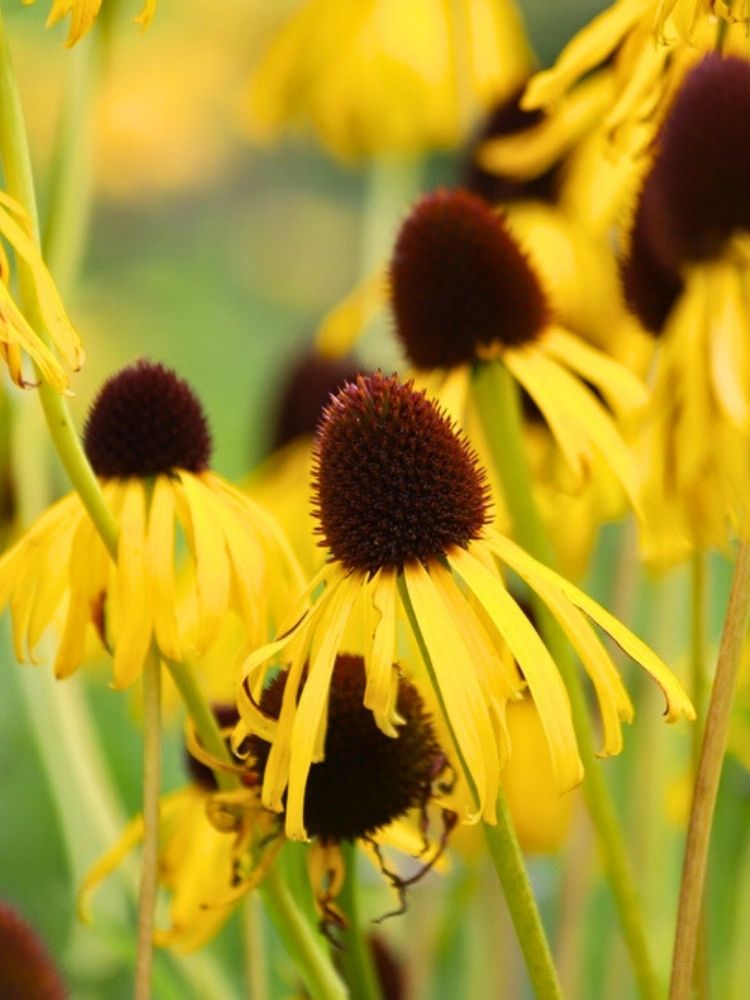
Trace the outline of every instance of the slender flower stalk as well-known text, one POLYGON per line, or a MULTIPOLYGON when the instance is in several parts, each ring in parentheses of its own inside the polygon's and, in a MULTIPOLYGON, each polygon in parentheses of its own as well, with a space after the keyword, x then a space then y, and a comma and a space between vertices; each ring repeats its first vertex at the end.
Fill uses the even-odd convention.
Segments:
POLYGON ((706 722, 687 835, 669 995, 670 1000, 686 1000, 690 995, 697 938, 703 902, 704 887, 712 824, 724 756, 726 749, 733 696, 750 613, 750 543, 742 543, 738 551, 706 722))
MULTIPOLYGON (((648 947, 642 912, 622 832, 611 797, 596 760, 594 736, 584 690, 564 636, 545 605, 532 593, 531 597, 540 628, 564 679, 570 700, 572 720, 585 770, 583 789, 588 810, 595 827, 608 881, 612 891, 642 997, 655 998, 659 995, 648 947)), ((519 543, 544 564, 551 565, 554 559, 533 499, 527 464, 522 444, 520 408, 515 384, 503 365, 480 364, 474 370, 475 397, 486 440, 503 488, 503 492, 519 543)))
MULTIPOLYGON (((694 780, 699 766, 705 716, 705 706, 707 685, 705 647, 705 631, 706 601, 708 593, 707 568, 707 554, 698 547, 692 554, 690 563, 691 587, 691 694, 696 713, 696 721, 691 731, 693 776, 694 780)), ((707 902, 704 897, 698 928, 693 975, 693 987, 696 1000, 705 1000, 710 994, 710 981, 707 902)))
POLYGON ((381 1000, 381 992, 371 949, 363 932, 359 903, 356 848, 353 843, 342 843, 342 851, 346 872, 345 880, 338 901, 349 925, 342 933, 342 968, 351 996, 368 1000, 381 1000))
MULTIPOLYGON (((483 822, 493 864, 501 883, 532 985, 538 1000, 555 1000, 562 995, 550 949, 504 796, 500 789, 496 805, 497 826, 483 822)), ((398 584, 404 607, 427 670, 431 676, 438 698, 442 700, 433 665, 409 596, 408 588, 402 578, 398 584)), ((471 785, 471 777, 463 760, 462 769, 471 785)), ((473 797, 477 800, 476 788, 472 787, 473 797)), ((454 736, 453 741, 459 755, 458 744, 454 736)))
POLYGON ((152 644, 143 672, 143 809, 144 831, 138 909, 137 949, 134 994, 135 1000, 148 1000, 151 994, 151 977, 155 912, 158 884, 158 860, 160 817, 161 764, 162 758, 161 735, 161 665, 157 651, 152 644))

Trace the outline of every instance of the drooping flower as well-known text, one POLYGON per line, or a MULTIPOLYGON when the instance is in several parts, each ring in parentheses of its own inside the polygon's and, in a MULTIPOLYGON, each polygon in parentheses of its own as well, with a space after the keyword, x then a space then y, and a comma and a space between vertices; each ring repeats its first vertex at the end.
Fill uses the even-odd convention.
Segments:
POLYGON ((491 528, 486 479, 470 447, 438 406, 410 384, 377 374, 345 386, 326 410, 316 440, 315 510, 330 559, 300 599, 274 641, 252 652, 245 661, 237 699, 242 719, 234 735, 235 748, 252 732, 272 745, 263 780, 262 801, 270 810, 285 811, 287 836, 305 837, 304 799, 311 767, 323 757, 332 672, 351 619, 361 622, 366 679, 363 701, 382 733, 397 738, 401 720, 396 703, 398 673, 394 667, 398 628, 405 627, 422 652, 414 671, 421 689, 431 691, 449 755, 461 763, 468 787, 475 789, 475 802, 463 808, 464 816, 493 820, 501 768, 509 752, 504 708, 528 687, 538 709, 560 789, 572 788, 583 776, 566 691, 551 656, 526 615, 504 585, 500 564, 512 570, 547 604, 580 655, 596 689, 604 724, 604 753, 618 753, 621 747, 620 719, 630 719, 632 707, 611 658, 587 621, 587 614, 655 677, 667 697, 667 718, 692 717, 693 709, 675 678, 645 645, 587 596, 491 528), (278 719, 265 714, 260 701, 270 670, 280 663, 289 669, 278 719))
POLYGON ((637 200, 622 269, 627 300, 645 327, 658 336, 652 398, 644 417, 641 451, 642 501, 646 517, 643 538, 644 554, 654 562, 668 563, 695 547, 723 546, 734 532, 746 533, 750 527, 748 446, 750 442, 750 316, 746 290, 750 266, 750 203, 742 180, 750 164, 750 147, 744 123, 750 113, 750 61, 709 55, 686 76, 658 136, 653 163, 637 200))
MULTIPOLYGON (((70 14, 71 19, 68 37, 65 44, 71 48, 92 28, 103 2, 111 2, 111 0, 53 0, 47 23, 48 28, 70 14)), ((139 25, 143 28, 147 27, 155 13, 157 0, 145 0, 142 10, 134 20, 139 25)), ((26 5, 32 4, 36 0, 21 0, 26 5)))
POLYGON ((270 516, 208 467, 212 442, 202 407, 188 385, 165 367, 140 360, 106 382, 93 405, 84 431, 84 447, 119 527, 117 558, 111 561, 77 493, 57 501, 0 560, 0 607, 10 603, 16 658, 34 660, 34 649, 51 624, 62 628, 54 664, 57 677, 67 677, 80 666, 91 627, 114 655, 114 686, 124 688, 137 679, 152 641, 164 657, 177 661, 205 650, 229 612, 238 614, 247 632, 262 642, 292 591, 300 585, 301 575, 281 531, 270 516), (184 561, 177 555, 184 548, 184 561))
POLYGON ((452 400, 451 410, 465 416, 473 394, 472 372, 477 363, 503 364, 537 406, 575 475, 584 479, 596 455, 603 459, 630 498, 635 502, 635 475, 630 453, 602 397, 618 413, 630 413, 646 403, 645 388, 631 372, 560 325, 536 271, 503 218, 481 199, 458 190, 441 190, 424 197, 407 217, 395 242, 390 271, 391 300, 396 332, 413 367, 429 376, 429 383, 444 401, 452 400))
MULTIPOLYGON (((335 902, 345 874, 340 844, 354 841, 368 851, 402 898, 407 884, 387 868, 381 849, 387 845, 423 858, 423 871, 439 861, 454 815, 446 810, 440 842, 431 846, 428 841, 428 806, 451 795, 440 783, 448 781, 448 768, 418 689, 404 679, 400 680, 397 702, 402 721, 398 739, 387 738, 376 726, 362 703, 366 672, 361 656, 340 656, 336 659, 325 740, 325 758, 312 766, 304 803, 305 817, 313 840, 309 868, 321 922, 328 929, 347 923, 335 902)), ((156 943, 183 951, 196 949, 217 932, 236 903, 263 879, 285 843, 281 816, 262 806, 258 790, 274 749, 257 735, 242 744, 243 757, 223 766, 238 778, 237 789, 218 792, 211 768, 217 764, 192 735, 188 744, 192 785, 166 798, 162 806, 160 881, 170 896, 170 927, 157 932, 156 943)), ((143 837, 142 818, 130 823, 117 844, 94 865, 82 888, 82 900, 86 909, 89 893, 143 837)), ((261 705, 270 715, 278 715, 289 675, 281 672, 262 694, 261 705)), ((235 712, 228 707, 218 715, 227 732, 235 712)))
POLYGON ((11 291, 11 270, 9 260, 4 248, 0 242, 0 355, 6 362, 10 376, 17 385, 24 387, 35 382, 24 372, 23 359, 26 355, 36 364, 40 377, 62 393, 68 386, 68 377, 56 353, 58 351, 68 369, 75 371, 82 367, 85 357, 80 338, 70 322, 53 281, 31 236, 31 224, 21 206, 6 194, 0 192, 0 235, 31 272, 37 296, 40 316, 53 347, 39 336, 43 332, 33 328, 17 304, 11 291))
POLYGON ((510 0, 356 0, 343 6, 335 0, 305 0, 284 24, 264 54, 251 80, 248 125, 251 135, 258 140, 274 140, 288 125, 303 121, 311 125, 321 142, 341 160, 355 161, 378 154, 406 154, 458 145, 475 114, 518 87, 529 72, 531 58, 518 13, 510 0))

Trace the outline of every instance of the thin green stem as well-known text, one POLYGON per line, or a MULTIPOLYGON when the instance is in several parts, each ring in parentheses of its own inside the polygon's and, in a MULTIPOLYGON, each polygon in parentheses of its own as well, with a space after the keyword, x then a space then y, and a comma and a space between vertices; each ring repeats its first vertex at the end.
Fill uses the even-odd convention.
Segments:
MULTIPOLYGON (((188 663, 165 660, 164 661, 186 707, 202 745, 213 757, 227 764, 232 763, 230 753, 222 736, 215 716, 205 699, 192 669, 188 663)), ((234 775, 217 769, 215 776, 219 789, 228 790, 238 786, 238 780, 234 775)))
POLYGON ((306 989, 313 1000, 346 1000, 349 994, 321 944, 322 938, 305 920, 282 876, 280 865, 274 864, 261 885, 260 893, 280 937, 289 954, 294 958, 306 989))
MULTIPOLYGON (((0 149, 7 191, 25 209, 31 224, 33 237, 39 244, 39 228, 35 193, 25 126, 2 14, 0 10, 0 149)), ((117 546, 117 527, 104 499, 100 486, 89 464, 74 428, 64 396, 42 380, 38 392, 53 443, 73 486, 79 494, 111 555, 115 557, 117 546)), ((25 316, 37 335, 49 343, 40 311, 35 285, 30 268, 18 257, 17 264, 20 297, 25 316)))
MULTIPOLYGON (((538 1000, 560 998, 562 994, 550 949, 502 789, 497 800, 497 826, 483 823, 493 864, 501 883, 532 985, 538 1000)), ((427 672, 439 702, 446 724, 450 730, 454 749, 459 758, 461 768, 476 802, 477 798, 475 786, 451 727, 429 652, 421 632, 404 579, 402 574, 398 582, 400 596, 427 672)))
MULTIPOLYGON (((699 765, 706 705, 707 678, 706 673, 705 648, 706 644, 705 627, 707 588, 707 556, 702 550, 696 548, 691 559, 691 687, 692 699, 696 712, 696 720, 691 730, 693 778, 697 775, 699 765)), ((693 974, 693 987, 695 1000, 702 1000, 710 995, 710 980, 708 938, 708 916, 706 902, 704 897, 698 927, 693 974)))
POLYGON ((144 829, 138 909, 137 949, 134 994, 135 1000, 148 1000, 151 994, 151 979, 155 910, 158 885, 158 868, 161 774, 161 666, 157 650, 153 645, 144 665, 142 680, 144 741, 143 746, 143 813, 144 829))
POLYGON ((263 929, 262 911, 258 899, 253 893, 243 901, 241 913, 243 946, 243 955, 245 966, 245 977, 249 1000, 269 1000, 266 958, 263 929))
POLYGON ((701 913, 712 823, 727 740, 734 691, 750 614, 750 543, 742 543, 739 547, 724 624, 710 702, 707 714, 686 842, 670 987, 670 1000, 687 1000, 690 994, 697 935, 701 913))
POLYGON ((356 997, 362 1000, 379 1000, 382 996, 371 949, 363 932, 359 909, 356 847, 351 843, 345 842, 340 845, 345 867, 345 879, 338 901, 346 917, 348 925, 342 935, 341 963, 343 975, 352 997, 356 997))
MULTIPOLYGON (((564 680, 569 695, 572 718, 585 771, 583 790, 588 810, 595 828, 607 878, 612 891, 641 996, 656 1000, 659 991, 649 951, 642 912, 623 835, 611 795, 596 759, 593 728, 582 682, 565 636, 542 600, 532 592, 531 599, 539 628, 564 680)), ((554 554, 534 501, 529 469, 523 444, 522 420, 517 387, 503 363, 491 362, 477 364, 473 380, 474 396, 488 447, 501 484, 517 541, 534 557, 554 568, 554 554)))

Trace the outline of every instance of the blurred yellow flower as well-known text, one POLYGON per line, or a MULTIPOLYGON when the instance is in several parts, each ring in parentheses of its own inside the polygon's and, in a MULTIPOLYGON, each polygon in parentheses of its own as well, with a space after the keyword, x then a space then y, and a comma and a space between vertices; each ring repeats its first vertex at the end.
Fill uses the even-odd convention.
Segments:
MULTIPOLYGON (((72 47, 92 28, 103 2, 112 3, 114 0, 53 0, 52 6, 47 22, 47 26, 52 26, 69 14, 71 18, 69 32, 65 45, 72 47)), ((156 10, 157 0, 145 0, 142 10, 134 20, 138 24, 144 28, 149 24, 156 10)), ((32 4, 36 0, 21 0, 26 5, 32 4)))
MULTIPOLYGON (((80 338, 70 322, 53 281, 32 238, 29 220, 22 208, 5 193, 0 192, 0 235, 9 244, 31 273, 37 297, 40 315, 46 333, 68 367, 75 371, 81 367, 85 357, 80 338)), ((0 354, 6 362, 10 376, 18 386, 30 385, 23 371, 23 354, 28 355, 36 365, 42 378, 61 393, 68 387, 68 378, 53 349, 40 338, 40 331, 34 330, 15 301, 10 287, 11 275, 9 260, 2 243, 0 243, 0 354)))
POLYGON ((409 154, 424 150, 454 146, 461 140, 476 113, 519 86, 528 74, 532 59, 513 0, 348 0, 306 0, 282 26, 256 68, 251 81, 247 121, 251 137, 259 141, 273 141, 289 125, 301 120, 309 122, 320 140, 336 157, 349 162, 383 153, 409 154))

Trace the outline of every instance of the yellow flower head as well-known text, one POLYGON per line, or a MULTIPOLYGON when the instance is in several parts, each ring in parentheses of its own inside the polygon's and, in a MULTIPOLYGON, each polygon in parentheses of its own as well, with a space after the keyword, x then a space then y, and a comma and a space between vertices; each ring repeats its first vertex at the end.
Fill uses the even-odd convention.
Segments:
MULTIPOLYGON (((369 851, 402 899, 407 884, 386 867, 380 848, 395 847, 422 858, 422 874, 439 860, 456 815, 444 808, 442 820, 443 830, 437 844, 431 846, 426 838, 430 819, 426 809, 452 778, 417 688, 402 679, 396 701, 402 720, 398 739, 388 738, 378 729, 362 703, 365 675, 362 657, 341 656, 336 659, 325 741, 325 759, 312 766, 305 798, 305 818, 314 841, 309 858, 310 875, 322 923, 326 931, 346 923, 335 901, 344 879, 343 859, 339 847, 342 841, 356 842, 369 851)), ((170 896, 170 926, 156 934, 156 943, 183 951, 194 950, 214 935, 231 913, 234 904, 262 881, 285 842, 279 815, 262 807, 258 789, 274 748, 255 735, 242 748, 247 760, 220 765, 239 779, 237 788, 219 792, 211 768, 218 765, 190 733, 187 759, 193 785, 163 800, 161 815, 159 879, 170 896)), ((131 823, 119 841, 91 870, 82 888, 82 902, 142 836, 143 826, 140 818, 131 823)), ((263 693, 262 708, 273 715, 278 715, 289 675, 281 673, 263 693)), ((225 730, 238 717, 233 705, 214 710, 225 730)))
POLYGON ((252 653, 244 663, 237 701, 242 720, 234 735, 235 748, 252 732, 272 745, 263 781, 262 800, 268 808, 286 813, 287 836, 305 837, 304 794, 313 763, 324 758, 327 709, 334 667, 350 619, 360 623, 366 675, 363 700, 381 732, 396 739, 401 721, 397 704, 398 672, 394 665, 400 626, 422 649, 415 671, 422 690, 430 692, 443 743, 452 759, 462 762, 467 786, 475 789, 475 804, 464 804, 463 814, 493 820, 501 768, 510 751, 504 708, 528 686, 540 714, 559 788, 571 788, 582 776, 567 694, 552 658, 529 620, 505 586, 499 564, 505 564, 545 601, 580 655, 596 689, 604 720, 604 753, 617 753, 621 747, 620 719, 630 719, 632 707, 611 658, 584 616, 592 617, 658 680, 667 697, 667 718, 691 717, 694 711, 678 683, 656 656, 606 611, 490 527, 486 480, 471 449, 438 406, 410 384, 377 374, 345 386, 326 409, 316 440, 317 472, 314 498, 322 539, 332 555, 288 617, 276 640, 252 653), (262 711, 262 694, 270 668, 280 663, 289 669, 278 718, 262 711))
POLYGON ((428 373, 445 403, 452 396, 452 410, 464 417, 472 394, 471 371, 477 363, 503 364, 537 406, 575 476, 583 483, 597 457, 609 467, 633 503, 637 504, 633 460, 602 397, 619 413, 629 412, 646 403, 645 388, 632 373, 558 324, 548 296, 536 272, 504 218, 481 199, 462 190, 440 190, 424 197, 405 220, 395 243, 390 270, 390 293, 396 331, 407 357, 417 370, 428 373), (600 391, 600 398, 591 391, 591 385, 600 391))
POLYGON ((746 295, 750 273, 750 206, 742 179, 750 163, 750 149, 745 124, 750 111, 750 61, 709 55, 687 75, 659 134, 653 165, 645 180, 635 210, 622 272, 628 301, 646 328, 659 336, 653 395, 646 414, 641 445, 643 501, 646 518, 644 544, 646 556, 662 563, 682 555, 693 546, 724 545, 731 531, 750 529, 749 489, 750 485, 750 312, 746 295))
MULTIPOLYGON (((82 366, 85 356, 80 339, 67 316, 58 292, 33 240, 30 222, 22 208, 6 194, 0 192, 0 236, 6 240, 31 273, 36 291, 41 319, 45 326, 45 332, 67 366, 74 371, 82 366)), ((30 384, 23 370, 23 355, 28 355, 36 365, 42 378, 61 393, 68 387, 68 378, 55 352, 40 336, 40 331, 33 329, 13 298, 10 288, 10 264, 4 249, 0 242, 0 354, 6 362, 10 376, 16 384, 22 387, 30 384)))
POLYGON ((238 614, 248 634, 261 642, 302 577, 279 529, 268 515, 208 468, 211 442, 202 407, 187 384, 163 366, 141 361, 123 370, 104 385, 91 410, 85 430, 85 449, 120 529, 116 559, 111 561, 77 494, 68 495, 50 508, 0 561, 0 607, 10 602, 16 656, 33 658, 38 641, 53 622, 63 624, 54 667, 57 677, 66 677, 81 665, 89 626, 95 627, 105 645, 114 653, 114 686, 124 688, 137 679, 152 641, 163 656, 177 661, 199 654, 211 642, 229 612, 238 614), (186 550, 180 586, 177 581, 176 551, 186 550))
MULTIPOLYGON (((67 15, 71 17, 69 33, 65 44, 70 47, 76 44, 92 27, 100 10, 103 0, 53 0, 47 23, 48 27, 55 24, 67 15)), ((155 13, 157 0, 145 0, 142 10, 134 20, 143 28, 147 27, 155 13)), ((21 0, 26 5, 32 4, 36 0, 21 0)))
POLYGON ((324 145, 346 162, 381 153, 411 153, 454 146, 460 141, 476 112, 519 86, 528 73, 531 59, 517 11, 510 0, 352 0, 342 5, 338 0, 306 0, 275 37, 252 77, 248 124, 254 138, 272 140, 290 123, 307 119, 324 145))

